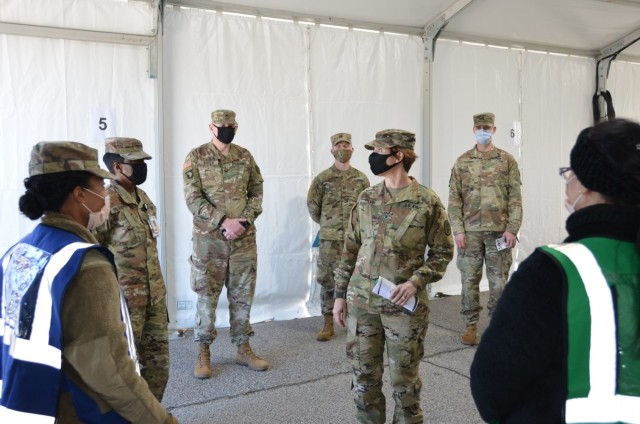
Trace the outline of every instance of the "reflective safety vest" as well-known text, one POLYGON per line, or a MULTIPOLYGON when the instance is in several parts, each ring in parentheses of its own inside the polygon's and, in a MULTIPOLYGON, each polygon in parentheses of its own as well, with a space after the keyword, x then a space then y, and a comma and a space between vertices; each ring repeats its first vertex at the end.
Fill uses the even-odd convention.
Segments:
POLYGON ((565 419, 567 423, 640 423, 640 257, 633 243, 603 238, 588 238, 575 243, 545 246, 541 249, 554 257, 563 268, 567 279, 567 324, 568 328, 567 375, 567 398, 565 406, 565 419))
MULTIPOLYGON (((69 285, 80 269, 86 253, 91 249, 98 249, 113 263, 113 257, 110 252, 96 245, 88 243, 72 233, 40 223, 32 232, 15 245, 1 258, 0 277, 0 423, 55 423, 59 397, 62 391, 70 392, 76 412, 83 422, 94 423, 121 423, 128 422, 114 411, 102 414, 97 403, 62 373, 62 309, 64 296, 69 285)), ((136 353, 126 304, 121 294, 121 316, 126 325, 126 335, 129 346, 129 352, 139 372, 136 353)))

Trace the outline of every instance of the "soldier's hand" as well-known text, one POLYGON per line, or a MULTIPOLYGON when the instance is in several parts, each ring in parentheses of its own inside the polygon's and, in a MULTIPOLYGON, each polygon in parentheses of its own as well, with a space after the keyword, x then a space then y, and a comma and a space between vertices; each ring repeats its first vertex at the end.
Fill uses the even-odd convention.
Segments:
POLYGON ((506 231, 503 233, 503 237, 506 241, 507 247, 510 248, 516 247, 515 246, 517 240, 517 236, 510 232, 506 231))
POLYGON ((342 328, 344 328, 346 323, 346 318, 347 310, 346 299, 338 298, 334 302, 333 315, 335 322, 342 328))
POLYGON ((401 306, 410 300, 415 294, 417 290, 414 284, 410 281, 406 281, 406 282, 399 284, 391 291, 390 296, 390 300, 394 303, 401 306))
POLYGON ((236 239, 243 234, 246 230, 245 226, 242 224, 247 222, 247 219, 243 218, 228 218, 224 220, 222 226, 224 235, 228 240, 232 240, 236 239))
POLYGON ((454 240, 456 245, 459 249, 465 249, 466 247, 466 237, 464 232, 462 233, 457 234, 454 236, 454 240))

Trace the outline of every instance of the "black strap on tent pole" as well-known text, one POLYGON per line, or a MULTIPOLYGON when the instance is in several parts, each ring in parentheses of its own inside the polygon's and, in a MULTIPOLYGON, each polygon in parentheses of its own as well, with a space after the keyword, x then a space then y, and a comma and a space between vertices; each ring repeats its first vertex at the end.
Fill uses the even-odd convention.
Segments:
MULTIPOLYGON (((605 115, 602 118, 606 118, 609 120, 615 119, 615 110, 613 106, 612 96, 609 91, 597 91, 599 87, 599 75, 598 75, 600 63, 605 60, 609 60, 608 66, 616 59, 617 55, 631 45, 640 40, 640 36, 631 41, 618 50, 612 53, 598 59, 596 65, 596 92, 593 97, 592 101, 594 124, 595 125, 600 122, 601 118, 601 113, 599 103, 599 97, 602 96, 607 108, 605 115)), ((607 79, 609 70, 607 68, 607 79)))
POLYGON ((601 91, 593 95, 592 103, 593 111, 594 125, 600 122, 601 118, 605 118, 609 120, 615 119, 616 113, 613 104, 611 93, 607 90, 605 91, 601 91), (601 113, 599 102, 599 97, 602 97, 605 103, 606 108, 604 116, 601 113))
POLYGON ((607 90, 603 93, 601 93, 607 106, 606 119, 611 120, 615 119, 616 115, 615 110, 613 104, 611 93, 607 90))

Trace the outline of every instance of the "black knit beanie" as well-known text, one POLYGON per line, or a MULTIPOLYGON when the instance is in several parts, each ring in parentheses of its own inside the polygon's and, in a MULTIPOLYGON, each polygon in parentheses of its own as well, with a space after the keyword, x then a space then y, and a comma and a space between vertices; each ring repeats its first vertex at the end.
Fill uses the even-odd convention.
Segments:
POLYGON ((640 205, 640 169, 635 165, 639 163, 640 153, 640 125, 629 121, 619 120, 616 127, 611 123, 605 123, 589 128, 584 129, 579 135, 570 155, 570 167, 585 188, 596 191, 617 201, 633 205, 640 205), (632 128, 623 128, 628 124, 632 128), (635 166, 629 166, 632 162, 635 166))

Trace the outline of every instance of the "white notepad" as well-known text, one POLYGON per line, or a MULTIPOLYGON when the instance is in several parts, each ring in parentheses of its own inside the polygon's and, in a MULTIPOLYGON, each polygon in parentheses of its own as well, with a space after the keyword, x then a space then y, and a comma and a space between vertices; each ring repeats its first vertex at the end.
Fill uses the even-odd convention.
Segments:
MULTIPOLYGON (((372 288, 372 293, 376 294, 390 300, 390 296, 391 292, 396 286, 393 282, 381 276, 380 276, 377 281, 373 289, 372 288)), ((418 300, 415 295, 410 299, 402 306, 410 312, 414 312, 418 304, 418 300)))

